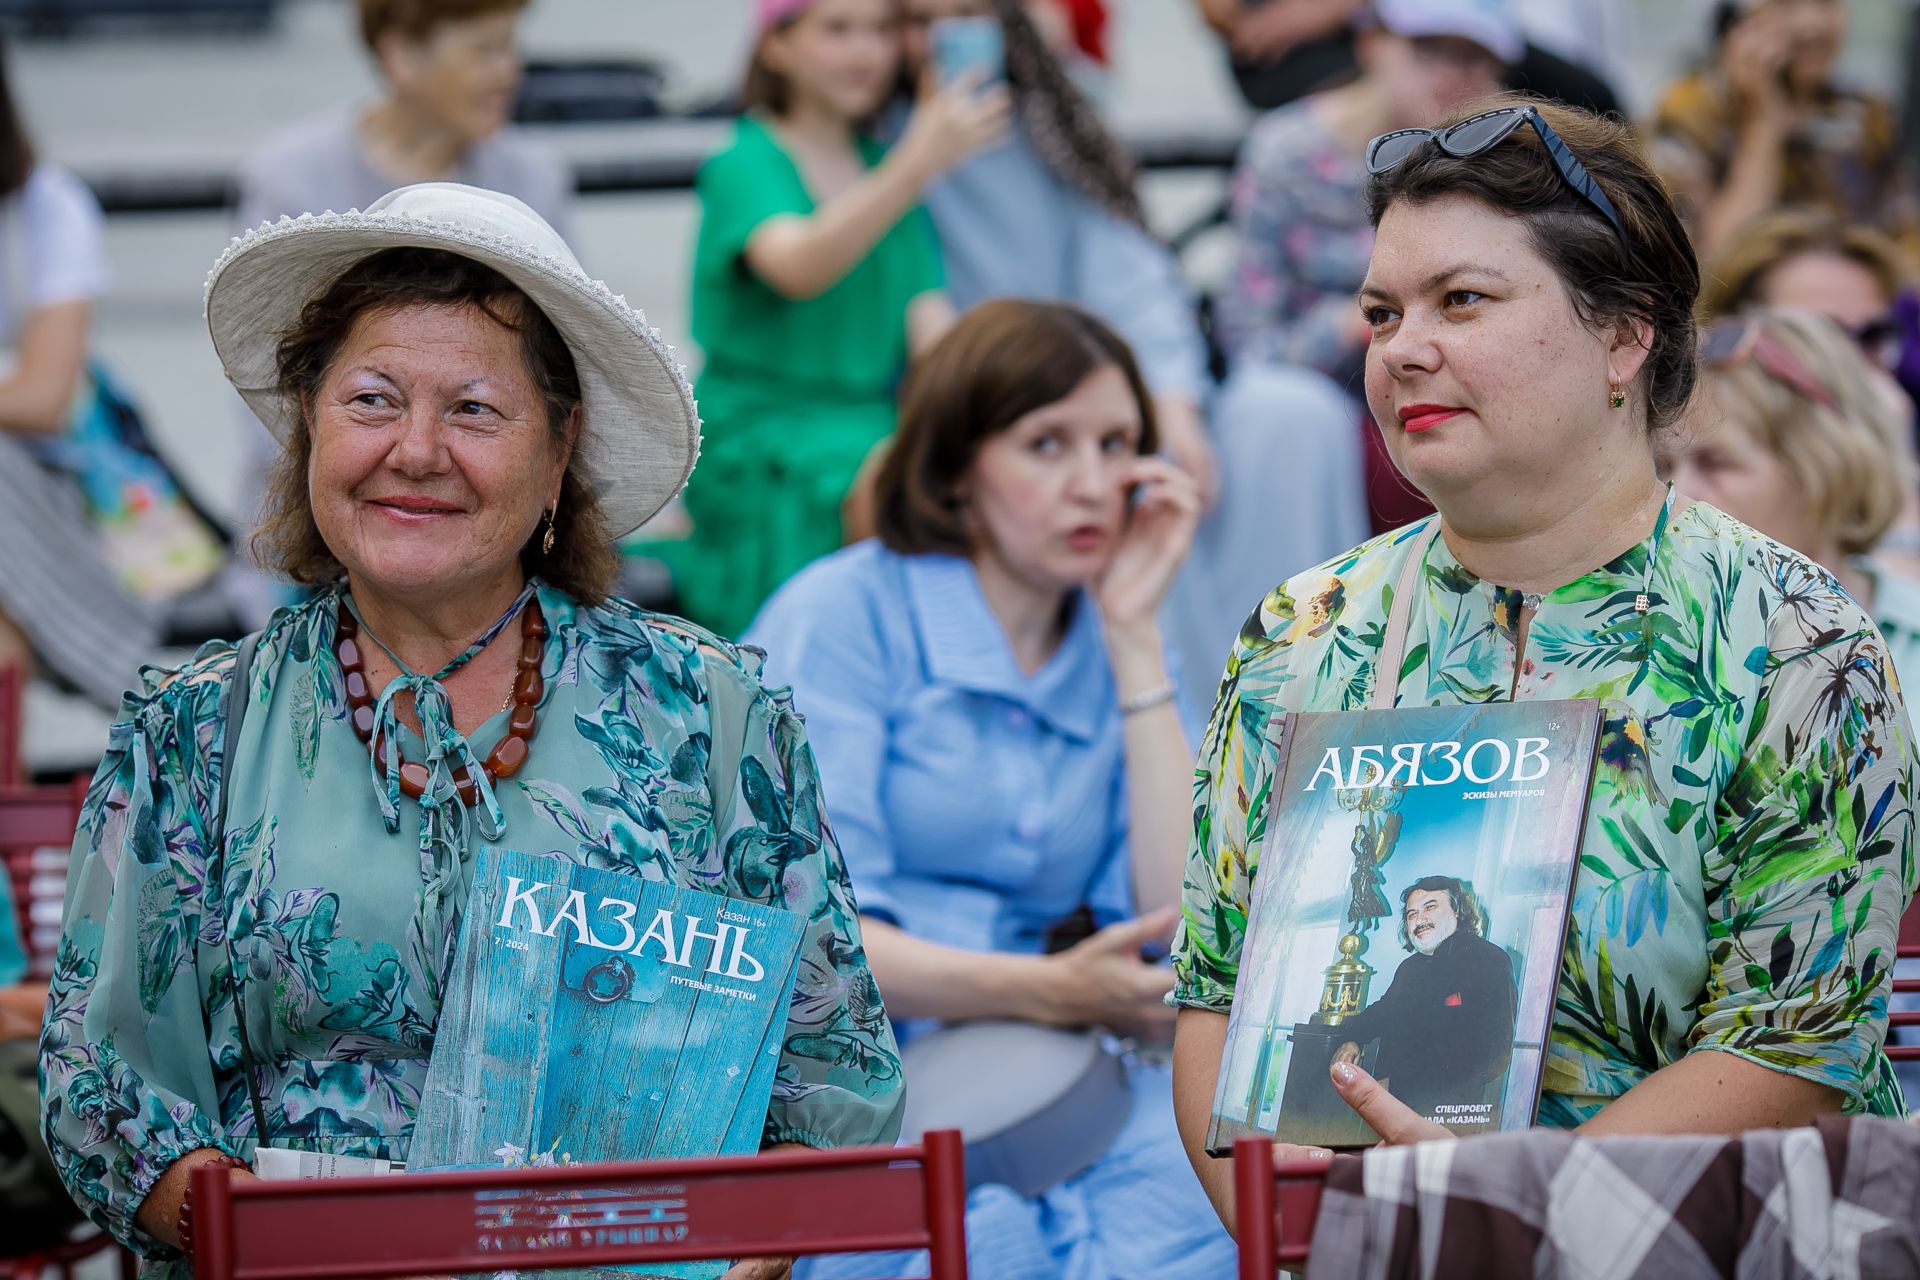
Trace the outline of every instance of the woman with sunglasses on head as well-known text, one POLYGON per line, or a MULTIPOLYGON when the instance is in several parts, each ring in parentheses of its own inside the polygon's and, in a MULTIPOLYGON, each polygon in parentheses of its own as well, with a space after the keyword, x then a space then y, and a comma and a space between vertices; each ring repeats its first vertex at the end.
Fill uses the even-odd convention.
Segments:
MULTIPOLYGON (((1868 616, 1816 565, 1658 479, 1650 435, 1678 418, 1695 384, 1697 265, 1674 207, 1625 127, 1571 111, 1510 100, 1442 128, 1383 135, 1369 147, 1369 211, 1379 233, 1360 301, 1369 329, 1367 400, 1395 461, 1440 513, 1284 582, 1258 606, 1231 658, 1199 761, 1177 972, 1176 1106, 1195 1166, 1224 1214, 1231 1214, 1230 1178, 1202 1145, 1243 946, 1247 906, 1276 758, 1270 729, 1287 712, 1559 698, 1598 698, 1606 709, 1537 1122, 1598 1132, 1731 1132, 1843 1111, 1899 1114, 1903 1106, 1884 1055, 1886 975, 1914 872, 1910 727, 1882 640, 1868 616), (1408 660, 1378 668, 1380 652, 1399 642, 1408 660)), ((1370 1083, 1356 1066, 1336 1064, 1335 1085, 1350 1100, 1370 1083)), ((1446 1129, 1421 1120, 1395 1132, 1437 1139, 1446 1129)))
MULTIPOLYGON (((1861 354, 1844 328, 1812 312, 1770 309, 1716 323, 1702 341, 1702 384, 1682 426, 1659 441, 1660 467, 1679 491, 1707 501, 1823 566, 1876 621, 1896 670, 1910 687, 1920 687, 1920 586, 1886 561, 1883 541, 1903 533, 1894 522, 1910 505, 1916 478, 1905 414, 1890 403, 1875 369, 1861 354)), ((1910 1063, 1894 1067, 1909 1099, 1920 1099, 1920 1067, 1910 1063)), ((1914 1007, 1913 997, 1894 996, 1895 1007, 1914 1007)), ((1920 1032, 1894 1032, 1913 1044, 1920 1032)))
POLYGON ((1840 325, 1808 310, 1766 309, 1717 322, 1703 337, 1701 384, 1681 425, 1657 439, 1658 466, 1679 492, 1711 504, 1824 567, 1877 622, 1903 683, 1920 688, 1920 586, 1888 572, 1870 554, 1898 517, 1917 479, 1904 445, 1906 424, 1875 379, 1874 371, 1840 325))

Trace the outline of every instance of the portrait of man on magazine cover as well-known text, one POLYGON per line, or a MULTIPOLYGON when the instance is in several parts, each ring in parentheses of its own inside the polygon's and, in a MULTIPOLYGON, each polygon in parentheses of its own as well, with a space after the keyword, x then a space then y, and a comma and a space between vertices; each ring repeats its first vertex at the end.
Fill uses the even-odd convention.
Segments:
POLYGON ((1378 1043, 1372 1070, 1409 1106, 1444 1122, 1454 1113, 1464 1122, 1476 1118, 1470 1113, 1435 1112, 1439 1108, 1480 1108, 1488 1105, 1487 1087, 1506 1072, 1511 1060, 1517 997, 1511 958, 1503 948, 1488 940, 1488 915, 1468 880, 1431 874, 1409 884, 1400 895, 1399 941, 1409 954, 1395 969, 1387 992, 1337 1027, 1343 1041, 1334 1056, 1359 1064, 1364 1045, 1378 1043))

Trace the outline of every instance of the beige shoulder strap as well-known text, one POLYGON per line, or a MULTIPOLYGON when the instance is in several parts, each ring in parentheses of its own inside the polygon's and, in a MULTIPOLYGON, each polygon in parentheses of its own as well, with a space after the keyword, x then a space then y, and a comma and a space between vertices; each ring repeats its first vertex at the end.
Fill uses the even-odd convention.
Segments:
POLYGON ((1420 585, 1427 552, 1439 533, 1440 519, 1436 515, 1411 544, 1395 589, 1382 647, 1376 659, 1374 690, 1370 705, 1373 710, 1390 709, 1395 705, 1414 599, 1420 585))

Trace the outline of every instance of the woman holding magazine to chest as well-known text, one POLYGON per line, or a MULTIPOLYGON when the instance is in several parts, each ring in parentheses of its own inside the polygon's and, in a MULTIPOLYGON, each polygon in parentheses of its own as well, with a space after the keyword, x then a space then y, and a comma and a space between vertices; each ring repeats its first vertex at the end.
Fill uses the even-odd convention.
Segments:
MULTIPOLYGON (((1286 581, 1261 602, 1233 653, 1196 773, 1197 836, 1190 851, 1177 962, 1176 1105, 1191 1158, 1224 1217, 1231 1219, 1230 1166, 1203 1149, 1267 816, 1249 798, 1265 795, 1276 767, 1271 728, 1287 712, 1361 710, 1383 693, 1399 708, 1522 699, 1599 699, 1603 724, 1537 1123, 1600 1132, 1718 1132, 1803 1123, 1830 1111, 1900 1114, 1902 1105, 1881 1048, 1896 925, 1914 889, 1911 729, 1879 633, 1823 569, 1657 480, 1650 436, 1674 423, 1694 387, 1698 267, 1670 201, 1623 128, 1580 113, 1514 101, 1455 119, 1452 129, 1388 134, 1370 147, 1370 207, 1379 235, 1359 304, 1371 328, 1367 397, 1396 462, 1441 513, 1286 581), (1650 912, 1608 910, 1608 895, 1646 895, 1650 912)), ((1394 1139, 1445 1137, 1445 1129, 1390 1107, 1394 1139)), ((1372 1083, 1343 1055, 1333 1074, 1350 1102, 1372 1083)))
MULTIPOLYGON (((761 1144, 829 1147, 891 1141, 902 1097, 892 1036, 866 966, 845 871, 821 814, 811 753, 789 702, 759 684, 751 657, 679 621, 646 614, 611 597, 614 537, 640 524, 680 489, 698 451, 698 418, 680 370, 640 315, 582 272, 557 234, 517 199, 449 183, 392 192, 365 212, 279 222, 235 242, 208 281, 208 320, 226 372, 284 446, 258 551, 315 593, 237 647, 219 644, 129 697, 81 819, 42 1052, 44 1134, 69 1190, 92 1218, 170 1277, 186 1274, 190 1170, 218 1161, 243 1178, 266 1146, 384 1161, 408 1159, 466 895, 486 846, 588 867, 787 910, 803 921, 802 956, 761 1144)), ((784 1275, 784 1263, 746 1262, 731 1280, 784 1275)))

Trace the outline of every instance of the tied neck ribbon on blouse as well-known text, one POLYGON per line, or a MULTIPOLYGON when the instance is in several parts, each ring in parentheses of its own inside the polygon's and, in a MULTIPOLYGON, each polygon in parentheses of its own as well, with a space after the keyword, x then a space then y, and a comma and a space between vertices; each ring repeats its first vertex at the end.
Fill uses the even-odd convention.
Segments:
MULTIPOLYGON (((412 671, 368 626, 349 595, 343 599, 366 637, 375 642, 401 673, 389 683, 376 703, 372 739, 379 749, 369 752, 370 774, 386 831, 396 834, 400 828, 400 755, 396 697, 403 691, 412 693, 426 756, 428 778, 422 793, 419 844, 424 886, 414 924, 416 946, 423 961, 431 954, 437 936, 450 948, 452 930, 440 927, 444 900, 467 854, 472 822, 489 841, 504 836, 504 818, 486 770, 466 738, 454 728, 451 703, 442 681, 480 654, 525 607, 538 585, 530 581, 510 606, 477 640, 431 676, 412 671), (462 765, 474 787, 478 803, 471 817, 452 780, 462 765)), ((429 978, 439 975, 440 964, 422 965, 429 978)))

